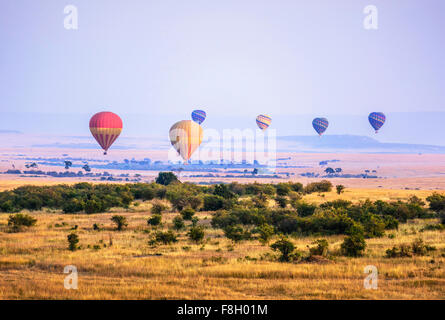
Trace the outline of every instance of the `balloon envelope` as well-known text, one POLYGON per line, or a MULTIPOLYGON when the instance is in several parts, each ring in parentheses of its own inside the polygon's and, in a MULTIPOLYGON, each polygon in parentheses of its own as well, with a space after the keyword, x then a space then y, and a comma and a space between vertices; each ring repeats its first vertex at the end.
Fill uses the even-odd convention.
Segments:
POLYGON ((315 130, 320 136, 325 132, 329 125, 329 123, 327 119, 325 118, 315 118, 312 123, 315 130))
POLYGON ((105 152, 104 154, 107 154, 107 151, 116 140, 122 132, 123 124, 122 120, 119 116, 111 112, 101 112, 96 114, 91 118, 89 126, 90 126, 90 130, 93 136, 105 152))
POLYGON ((370 114, 368 118, 371 125, 375 130, 376 132, 376 134, 381 127, 382 127, 386 120, 386 116, 383 113, 379 112, 374 112, 370 114))
POLYGON ((272 120, 269 116, 265 115, 260 115, 256 118, 256 122, 258 126, 261 130, 266 130, 270 125, 272 120))
POLYGON ((171 128, 169 134, 172 145, 181 157, 186 161, 188 161, 192 155, 200 145, 202 141, 203 136, 203 132, 202 127, 198 124, 190 120, 184 120, 174 124, 171 128))
POLYGON ((202 124, 206 118, 206 112, 202 110, 194 110, 191 115, 192 118, 194 122, 199 123, 197 124, 202 124))

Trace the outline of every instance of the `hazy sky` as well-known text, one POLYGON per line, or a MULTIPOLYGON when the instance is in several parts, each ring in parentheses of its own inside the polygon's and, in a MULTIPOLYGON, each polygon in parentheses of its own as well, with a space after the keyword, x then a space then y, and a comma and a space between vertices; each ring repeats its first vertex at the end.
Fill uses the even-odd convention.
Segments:
POLYGON ((254 116, 262 112, 274 116, 293 114, 345 114, 366 115, 373 110, 386 112, 445 111, 445 46, 444 42, 445 18, 445 0, 405 0, 314 0, 308 1, 286 0, 166 0, 73 0, 65 1, 43 0, 10 0, 0 2, 0 110, 4 112, 26 112, 91 114, 106 109, 122 114, 173 115, 187 119, 193 107, 202 107, 211 115, 233 115, 254 116), (363 29, 364 7, 370 4, 376 5, 379 11, 379 30, 363 29), (79 30, 65 30, 64 25, 64 5, 78 6, 79 30))

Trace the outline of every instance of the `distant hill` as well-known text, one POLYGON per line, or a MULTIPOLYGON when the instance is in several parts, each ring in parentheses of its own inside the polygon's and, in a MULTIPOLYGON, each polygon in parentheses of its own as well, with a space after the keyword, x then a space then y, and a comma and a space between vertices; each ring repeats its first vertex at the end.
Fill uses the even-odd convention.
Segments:
POLYGON ((360 152, 365 153, 369 152, 386 153, 436 153, 445 154, 445 146, 440 146, 417 144, 393 143, 384 143, 372 138, 366 136, 344 135, 326 135, 321 137, 315 136, 290 136, 278 137, 277 145, 278 151, 309 152, 360 152))

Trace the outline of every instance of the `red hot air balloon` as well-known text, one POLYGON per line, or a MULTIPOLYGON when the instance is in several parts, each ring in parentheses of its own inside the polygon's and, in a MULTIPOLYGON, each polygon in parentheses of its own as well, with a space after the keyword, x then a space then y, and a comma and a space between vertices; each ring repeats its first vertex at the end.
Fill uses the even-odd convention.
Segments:
POLYGON ((96 114, 91 118, 90 123, 90 130, 92 134, 104 151, 104 155, 106 155, 108 150, 115 141, 119 136, 122 130, 123 126, 123 122, 119 116, 111 112, 101 112, 96 114))

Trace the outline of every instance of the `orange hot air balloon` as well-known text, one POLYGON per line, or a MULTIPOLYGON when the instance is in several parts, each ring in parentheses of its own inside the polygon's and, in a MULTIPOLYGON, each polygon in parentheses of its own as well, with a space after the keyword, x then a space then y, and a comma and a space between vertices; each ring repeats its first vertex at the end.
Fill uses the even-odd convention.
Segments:
POLYGON ((184 120, 174 124, 171 128, 169 134, 172 145, 181 157, 187 162, 195 151, 200 145, 202 141, 203 137, 203 130, 201 126, 193 121, 189 120, 184 120))
POLYGON ((101 112, 96 114, 91 118, 89 126, 92 134, 104 151, 104 155, 106 155, 108 150, 120 135, 123 127, 123 122, 119 116, 111 112, 101 112))

